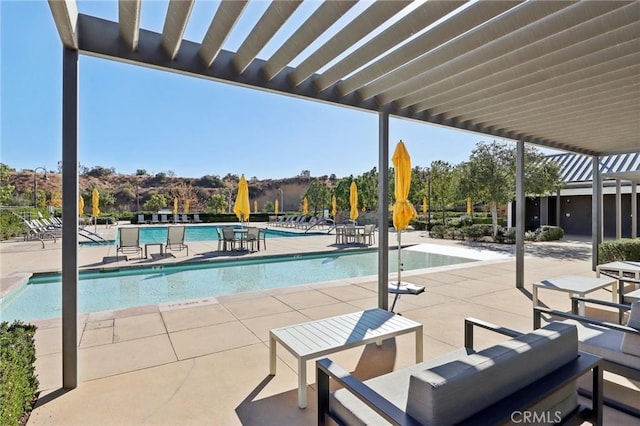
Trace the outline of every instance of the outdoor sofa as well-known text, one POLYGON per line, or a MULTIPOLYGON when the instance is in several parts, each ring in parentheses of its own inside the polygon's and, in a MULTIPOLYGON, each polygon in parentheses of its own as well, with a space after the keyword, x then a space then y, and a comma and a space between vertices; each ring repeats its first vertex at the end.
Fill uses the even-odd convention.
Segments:
MULTIPOLYGON (((603 370, 622 376, 635 381, 640 381, 640 300, 630 305, 619 304, 601 300, 578 297, 572 297, 572 313, 564 312, 542 307, 534 307, 534 328, 541 327, 543 313, 555 317, 563 318, 562 323, 576 325, 578 332, 579 350, 594 354, 602 358, 603 370), (629 311, 629 317, 626 325, 617 324, 593 318, 577 315, 579 302, 594 304, 629 311)), ((629 405, 624 402, 605 397, 604 402, 609 405, 634 416, 640 417, 640 404, 629 405)), ((631 400, 640 401, 640 392, 634 391, 631 400)))
POLYGON ((552 323, 541 329, 525 334, 467 317, 465 321, 465 347, 437 358, 361 382, 327 358, 317 360, 318 425, 326 425, 331 419, 339 424, 354 425, 377 424, 424 425, 476 424, 480 418, 482 424, 497 424, 522 421, 522 415, 536 416, 538 422, 549 424, 591 415, 594 424, 602 424, 602 371, 599 357, 578 351, 577 331, 575 326, 559 323, 552 323), (479 326, 514 338, 477 352, 473 348, 473 326, 479 326), (594 395, 591 409, 578 405, 577 378, 588 372, 592 372, 594 395), (333 392, 329 390, 330 377, 344 387, 333 392))

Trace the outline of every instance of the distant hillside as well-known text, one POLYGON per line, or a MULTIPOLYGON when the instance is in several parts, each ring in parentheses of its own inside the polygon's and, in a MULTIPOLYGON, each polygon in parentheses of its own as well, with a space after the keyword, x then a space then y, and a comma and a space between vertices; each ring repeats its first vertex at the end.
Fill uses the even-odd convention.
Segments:
MULTIPOLYGON (((228 199, 235 199, 238 177, 229 175, 223 178, 215 176, 206 176, 199 178, 170 177, 161 172, 155 176, 118 174, 101 168, 97 170, 94 169, 80 176, 80 193, 84 194, 95 186, 101 187, 114 197, 115 201, 112 210, 119 211, 137 211, 137 205, 142 211, 145 202, 154 194, 163 194, 169 201, 178 196, 181 204, 185 198, 189 198, 191 211, 204 211, 208 199, 214 194, 223 194, 228 199), (93 176, 91 172, 96 172, 101 176, 93 176)), ((283 204, 279 210, 298 210, 303 195, 314 178, 303 176, 273 180, 248 180, 251 203, 257 201, 260 210, 267 201, 273 203, 276 199, 280 200, 282 191, 283 204)), ((33 197, 34 175, 32 171, 10 171, 8 183, 15 186, 14 196, 33 197)), ((47 180, 40 170, 36 175, 38 191, 45 191, 49 203, 52 197, 60 196, 62 188, 62 174, 47 172, 47 180)), ((333 177, 324 176, 319 178, 329 186, 337 180, 333 177)))

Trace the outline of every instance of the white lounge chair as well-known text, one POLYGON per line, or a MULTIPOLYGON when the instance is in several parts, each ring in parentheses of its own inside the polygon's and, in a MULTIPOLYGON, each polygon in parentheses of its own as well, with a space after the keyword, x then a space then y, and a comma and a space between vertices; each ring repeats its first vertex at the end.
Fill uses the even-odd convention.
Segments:
POLYGON ((165 247, 165 252, 168 250, 176 251, 180 251, 186 248, 186 253, 188 257, 188 245, 184 244, 185 230, 185 226, 169 226, 167 236, 167 241, 165 247))
POLYGON ((118 253, 123 253, 125 256, 125 258, 128 262, 128 257, 125 255, 130 254, 137 253, 140 259, 142 253, 142 249, 139 242, 139 232, 140 228, 136 227, 122 227, 118 229, 119 237, 119 242, 117 246, 116 255, 116 261, 119 261, 118 253))
POLYGON ((138 224, 142 224, 146 223, 145 216, 144 214, 138 214, 137 218, 137 222, 138 224))
POLYGON ((160 223, 170 223, 170 222, 166 214, 161 214, 160 217, 160 223))
POLYGON ((196 223, 200 223, 204 222, 200 219, 200 217, 198 213, 195 213, 193 216, 193 222, 196 223))
POLYGON ((159 222, 158 214, 152 214, 152 216, 151 223, 154 224, 158 224, 159 222))

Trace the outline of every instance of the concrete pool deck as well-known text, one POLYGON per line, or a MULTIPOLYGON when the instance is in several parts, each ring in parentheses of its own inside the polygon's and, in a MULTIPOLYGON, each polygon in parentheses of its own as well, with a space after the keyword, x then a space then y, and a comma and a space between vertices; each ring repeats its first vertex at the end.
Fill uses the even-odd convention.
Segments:
MULTIPOLYGON (((78 323, 79 387, 69 392, 61 391, 61 335, 60 320, 39 321, 36 335, 37 369, 41 392, 38 403, 29 420, 29 425, 137 425, 141 424, 292 425, 315 424, 316 410, 313 362, 309 363, 308 409, 297 409, 297 361, 286 351, 278 351, 277 375, 269 376, 268 329, 374 307, 377 303, 377 278, 365 277, 335 282, 306 285, 178 303, 80 315, 78 323)), ((591 269, 590 244, 578 241, 526 244, 525 290, 515 289, 515 259, 506 258, 403 274, 403 280, 427 287, 419 296, 402 296, 395 310, 424 325, 424 358, 428 359, 461 347, 463 343, 463 318, 471 316, 523 331, 532 329, 531 283, 549 277, 567 274, 595 276, 591 269)), ((382 347, 371 345, 337 353, 330 358, 362 378, 374 376, 415 363, 412 336, 402 336, 384 343, 382 347)), ((47 242, 44 250, 37 242, 4 242, 0 244, 3 287, 25 273, 59 270, 62 244, 47 242)), ((267 240, 267 250, 242 256, 273 255, 344 249, 334 245, 335 235, 322 235, 302 238, 271 238, 267 240)), ((174 258, 111 262, 116 247, 81 247, 78 253, 81 267, 143 263, 162 263, 187 260, 181 251, 174 258)), ((469 244, 429 239, 423 231, 403 232, 403 245, 426 243, 439 245, 444 252, 461 248, 479 251, 488 249, 510 253, 514 247, 469 244)), ((216 241, 189 243, 189 259, 218 257, 216 241)), ((565 294, 541 291, 540 300, 548 306, 568 311, 570 302, 565 294)), ((630 424, 636 420, 606 407, 604 424, 630 424)), ((606 392, 617 393, 622 385, 638 388, 638 384, 614 377, 606 392)), ((478 331, 476 338, 480 347, 497 343, 501 338, 478 331)), ((593 297, 610 299, 609 291, 599 290, 593 297)), ((589 310, 590 314, 614 317, 612 312, 589 310)), ((395 245, 395 235, 390 234, 391 245, 395 245)))

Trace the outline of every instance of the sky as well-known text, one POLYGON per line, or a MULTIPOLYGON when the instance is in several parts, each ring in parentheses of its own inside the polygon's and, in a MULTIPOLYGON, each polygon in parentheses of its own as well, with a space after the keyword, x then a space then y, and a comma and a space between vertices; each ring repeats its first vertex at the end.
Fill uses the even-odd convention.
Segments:
MULTIPOLYGON (((361 174, 378 166, 378 118, 376 114, 142 67, 81 55, 79 69, 79 161, 82 166, 114 168, 117 173, 132 174, 141 168, 151 174, 173 172, 176 176, 197 178, 206 175, 246 174, 247 178, 270 179, 293 177, 308 169, 313 177, 334 174, 338 177, 361 174)), ((47 1, 0 0, 1 92, 0 117, 1 140, 0 161, 18 170, 40 167, 55 171, 61 158, 62 47, 47 1)), ((389 134, 390 158, 397 141, 404 142, 412 158, 412 165, 426 167, 436 159, 456 164, 467 160, 476 143, 492 141, 492 137, 391 117, 389 134)), ((268 5, 265 1, 250 2, 222 49, 235 51, 268 5)), ((197 0, 184 38, 200 42, 217 7, 218 2, 197 0)), ((305 1, 290 20, 257 56, 267 59, 275 50, 317 6, 317 2, 305 1)), ((168 1, 142 1, 141 28, 161 32, 168 1)), ((78 1, 79 12, 117 21, 117 1, 78 1)), ((369 4, 363 1, 329 29, 333 32, 369 4)), ((296 60, 295 65, 308 55, 305 50, 296 60)), ((327 40, 325 35, 310 50, 327 40)))

